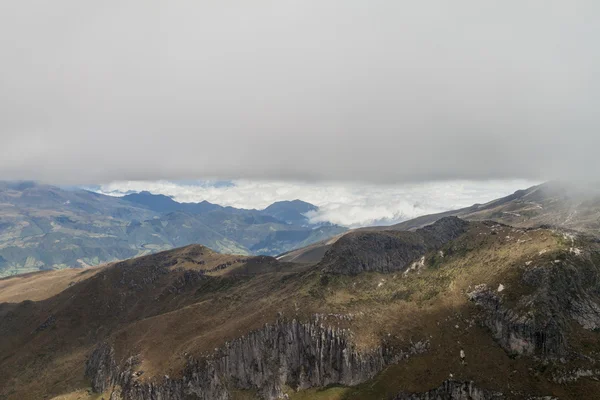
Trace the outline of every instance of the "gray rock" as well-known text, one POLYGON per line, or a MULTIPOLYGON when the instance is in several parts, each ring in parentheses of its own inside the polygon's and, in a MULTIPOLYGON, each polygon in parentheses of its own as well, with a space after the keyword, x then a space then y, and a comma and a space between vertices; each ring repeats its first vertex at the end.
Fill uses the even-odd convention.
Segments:
POLYGON ((93 351, 85 366, 85 376, 91 379, 91 384, 93 392, 103 392, 116 383, 118 375, 118 369, 114 354, 114 349, 108 343, 103 342, 93 351))
POLYGON ((467 230, 469 223, 456 217, 447 217, 439 220, 433 224, 412 232, 406 231, 358 231, 347 234, 334 243, 324 256, 320 264, 327 273, 355 275, 367 271, 372 271, 386 273, 404 270, 409 264, 422 256, 428 251, 440 249, 446 243, 460 236, 467 230))
POLYGON ((496 392, 479 388, 472 381, 466 382, 452 380, 448 380, 443 382, 440 387, 421 393, 400 393, 393 400, 502 400, 506 397, 501 393, 496 392))
MULTIPOLYGON (((479 306, 485 311, 480 322, 490 330, 494 338, 508 353, 522 355, 531 355, 538 354, 547 356, 552 355, 556 356, 562 354, 566 351, 563 329, 552 316, 541 315, 541 309, 531 308, 536 314, 529 312, 529 309, 512 309, 505 305, 499 295, 495 292, 480 284, 474 291, 468 293, 469 299, 479 306)), ((526 304, 532 304, 530 298, 520 300, 526 304)))
POLYGON ((560 263, 547 262, 543 265, 526 266, 521 278, 522 284, 529 293, 520 297, 509 304, 503 300, 503 294, 480 285, 467 295, 471 300, 485 311, 481 323, 490 329, 494 337, 507 352, 515 354, 538 355, 545 357, 559 358, 570 352, 566 341, 572 320, 578 323, 585 329, 592 330, 600 328, 600 291, 596 282, 600 281, 600 267, 595 264, 593 259, 580 256, 565 255, 560 263))
POLYGON ((121 368, 114 360, 114 350, 106 343, 101 344, 91 355, 86 366, 86 374, 93 382, 92 389, 97 392, 104 391, 115 385, 120 387, 114 397, 135 400, 154 400, 167 399, 180 400, 189 397, 206 400, 225 400, 230 398, 228 388, 255 389, 265 399, 277 399, 283 396, 282 386, 286 385, 296 390, 338 384, 348 386, 355 385, 371 378, 389 364, 429 350, 427 341, 412 343, 409 349, 399 350, 383 345, 369 351, 359 352, 349 340, 344 330, 325 327, 314 322, 308 323, 290 322, 279 320, 247 335, 228 343, 211 356, 201 360, 193 360, 189 362, 181 379, 166 378, 160 383, 143 384, 136 381, 136 376, 133 371, 138 362, 135 358, 129 358, 121 368))
POLYGON ((584 368, 577 368, 570 370, 559 370, 555 371, 552 375, 552 380, 557 383, 562 384, 566 384, 578 381, 581 378, 597 378, 600 374, 600 369, 584 368))

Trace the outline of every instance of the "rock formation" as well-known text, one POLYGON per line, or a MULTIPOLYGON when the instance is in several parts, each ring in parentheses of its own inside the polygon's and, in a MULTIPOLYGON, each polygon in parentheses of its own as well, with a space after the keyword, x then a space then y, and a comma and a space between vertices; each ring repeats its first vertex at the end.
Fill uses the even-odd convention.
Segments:
POLYGON ((113 349, 106 343, 101 344, 92 353, 86 365, 86 376, 91 379, 94 392, 103 392, 114 386, 112 399, 126 398, 134 400, 183 399, 189 396, 199 399, 230 399, 228 388, 245 389, 255 389, 265 399, 277 399, 283 397, 283 385, 297 390, 334 384, 349 386, 363 382, 371 378, 389 363, 396 362, 427 350, 428 342, 416 342, 408 349, 402 350, 383 345, 369 351, 358 351, 348 339, 346 331, 322 326, 316 322, 306 323, 279 320, 274 324, 267 324, 263 328, 226 344, 209 357, 199 360, 190 360, 181 379, 171 379, 167 377, 160 383, 137 383, 135 370, 138 360, 131 356, 121 367, 117 364, 113 349))
MULTIPOLYGON (((393 400, 505 400, 513 397, 504 395, 503 393, 484 389, 477 387, 473 381, 466 381, 446 380, 437 388, 421 393, 413 393, 401 392, 393 400)), ((558 400, 558 398, 551 396, 534 396, 525 398, 528 400, 558 400)))
POLYGON ((422 393, 400 393, 393 400, 501 400, 505 399, 502 393, 495 392, 478 388, 472 381, 466 382, 451 380, 446 380, 439 387, 422 393))
POLYGON ((446 243, 458 237, 467 230, 469 223, 456 217, 447 217, 439 220, 433 224, 412 232, 402 231, 357 231, 345 235, 332 245, 325 255, 321 263, 325 271, 332 273, 354 275, 367 271, 381 272, 385 273, 390 272, 403 271, 409 264, 422 256, 429 251, 439 249, 446 243))
POLYGON ((600 328, 600 294, 596 283, 600 273, 594 260, 580 255, 571 256, 549 263, 524 267, 520 283, 527 292, 515 301, 509 302, 503 300, 502 294, 488 288, 484 285, 479 285, 467 296, 485 311, 481 322, 490 329, 494 337, 505 350, 515 354, 540 355, 546 357, 560 357, 569 352, 566 336, 571 321, 576 321, 585 329, 592 330, 600 328))

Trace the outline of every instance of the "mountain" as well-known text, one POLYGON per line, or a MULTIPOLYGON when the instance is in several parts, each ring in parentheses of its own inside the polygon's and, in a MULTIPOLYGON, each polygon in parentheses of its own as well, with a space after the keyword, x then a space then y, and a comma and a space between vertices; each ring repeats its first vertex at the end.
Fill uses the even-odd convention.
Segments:
POLYGON ((345 228, 332 225, 320 226, 281 220, 260 210, 248 210, 224 207, 206 202, 196 203, 179 203, 168 197, 145 192, 127 195, 121 198, 103 195, 75 188, 69 190, 31 182, 0 182, 0 277, 10 275, 49 269, 90 266, 129 258, 195 243, 202 243, 218 251, 239 254, 260 254, 273 255, 344 232, 345 228))
POLYGON ((576 183, 558 182, 552 181, 523 190, 517 191, 511 195, 483 204, 476 204, 467 208, 443 213, 424 216, 392 226, 391 229, 411 229, 425 225, 445 216, 453 215, 470 220, 483 220, 487 219, 521 227, 548 225, 572 229, 595 235, 600 234, 600 185, 592 183, 576 183))
POLYGON ((338 239, 319 263, 288 263, 271 257, 220 254, 196 244, 95 268, 41 272, 0 279, 0 398, 13 399, 281 399, 410 399, 414 400, 593 399, 600 390, 600 342, 597 335, 600 328, 600 242, 591 235, 553 228, 516 228, 493 221, 467 221, 454 217, 446 217, 415 231, 357 230, 338 239))
POLYGON ((456 217, 445 217, 426 227, 413 231, 358 231, 345 234, 332 244, 321 262, 327 272, 350 274, 355 275, 364 272, 378 272, 383 273, 403 271, 411 261, 430 251, 436 250, 449 241, 457 238, 467 231, 469 223, 456 217))
POLYGON ((312 211, 317 211, 318 207, 306 202, 297 199, 292 201, 280 201, 272 204, 263 210, 264 213, 273 217, 291 224, 305 225, 309 223, 309 221, 306 214, 312 211))
POLYGON ((139 249, 140 243, 131 243, 126 237, 126 228, 130 220, 145 220, 153 218, 156 214, 118 199, 85 191, 63 190, 53 186, 30 183, 0 183, 0 276, 35 271, 46 268, 91 265, 106 261, 133 257, 141 253, 139 249))
MULTIPOLYGON (((192 245, 91 268, 36 272, 0 280, 0 399, 109 399, 113 400, 196 399, 240 399, 403 400, 594 399, 600 390, 600 240, 594 221, 600 207, 592 190, 578 191, 549 182, 489 203, 412 220, 390 227, 360 228, 278 257, 222 254, 201 245, 192 245)), ((171 224, 180 241, 188 240, 187 234, 222 219, 227 211, 220 209, 201 215, 176 210, 145 221, 130 230, 132 237, 145 233, 144 224, 155 224, 158 232, 171 224)), ((247 218, 267 223, 271 217, 256 210, 239 210, 229 216, 229 222, 206 237, 226 231, 238 243, 252 236, 235 227, 247 218)))
MULTIPOLYGON (((383 226, 360 228, 349 233, 356 231, 397 231, 414 230, 425 226, 445 217, 456 216, 466 220, 475 221, 489 220, 517 227, 525 228, 545 225, 575 230, 591 235, 600 236, 600 185, 592 183, 585 183, 548 182, 523 190, 519 190, 508 196, 491 201, 485 204, 475 204, 469 207, 436 214, 425 215, 390 226, 383 226)), ((345 235, 341 234, 320 242, 316 242, 304 248, 298 248, 280 255, 281 261, 310 262, 318 262, 334 242, 345 235)))
POLYGON ((147 191, 143 191, 139 193, 128 194, 122 197, 123 200, 145 207, 158 213, 165 213, 177 211, 187 212, 197 214, 204 213, 223 208, 221 206, 204 201, 199 203, 181 203, 177 202, 168 196, 157 194, 153 194, 147 191))

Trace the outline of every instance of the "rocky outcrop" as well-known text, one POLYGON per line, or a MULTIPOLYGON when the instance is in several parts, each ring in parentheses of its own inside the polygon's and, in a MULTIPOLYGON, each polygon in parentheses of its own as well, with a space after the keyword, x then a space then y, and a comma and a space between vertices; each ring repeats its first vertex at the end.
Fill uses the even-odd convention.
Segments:
POLYGON ((181 379, 172 379, 166 376, 161 383, 141 383, 136 380, 135 367, 138 361, 134 358, 128 359, 121 367, 117 366, 112 348, 106 344, 101 345, 91 354, 86 367, 86 374, 92 381, 94 391, 103 391, 112 386, 118 387, 115 397, 135 400, 158 399, 229 399, 229 388, 254 389, 265 399, 277 399, 283 397, 283 385, 297 390, 334 384, 351 386, 368 380, 390 363, 396 362, 427 350, 428 342, 416 342, 407 349, 395 349, 385 344, 369 351, 358 351, 348 339, 347 331, 324 327, 316 322, 306 323, 279 320, 247 335, 228 343, 209 357, 199 360, 190 360, 181 379))
POLYGON ((550 262, 545 260, 541 265, 527 265, 524 269, 519 284, 525 293, 510 302, 504 300, 504 293, 499 293, 488 288, 484 285, 479 285, 467 295, 472 301, 484 310, 482 321, 485 326, 490 329, 494 337, 505 350, 512 354, 540 355, 546 357, 559 357, 568 353, 567 339, 571 322, 576 321, 585 329, 591 330, 600 327, 600 295, 597 283, 600 279, 600 270, 595 264, 593 258, 585 258, 580 255, 568 255, 550 262))
POLYGON ((582 378, 591 378, 597 380, 600 375, 600 369, 594 368, 577 368, 573 369, 559 369, 555 370, 552 374, 552 381, 556 383, 562 384, 566 384, 570 383, 575 382, 582 378))
POLYGON ((442 383, 442 385, 437 388, 421 393, 400 393, 393 399, 398 400, 502 400, 506 397, 501 393, 496 392, 479 388, 471 381, 466 382, 451 380, 447 380, 442 383))
POLYGON ((347 234, 334 243, 324 256, 321 265, 325 271, 332 273, 354 275, 367 271, 380 272, 384 273, 402 271, 412 262, 421 257, 428 251, 437 250, 450 241, 460 236, 467 230, 469 223, 455 217, 447 217, 439 220, 433 224, 412 232, 406 231, 358 231, 347 234))
POLYGON ((116 383, 119 370, 115 359, 114 350, 112 346, 105 342, 103 342, 93 351, 86 363, 85 370, 85 374, 91 381, 92 390, 95 392, 103 392, 116 383))
POLYGON ((557 355, 565 351, 563 331, 553 319, 537 318, 532 314, 527 312, 520 312, 504 305, 501 296, 488 289, 485 285, 480 285, 468 294, 470 300, 479 306, 484 310, 484 315, 481 321, 491 332, 496 341, 508 352, 512 354, 519 354, 532 355, 536 353, 546 355, 557 355))
POLYGON ((52 315, 50 315, 41 325, 37 327, 35 331, 38 332, 45 330, 55 325, 56 323, 56 318, 52 315))
MULTIPOLYGON (((500 392, 480 388, 472 381, 466 381, 446 380, 439 387, 422 393, 400 393, 393 400, 502 400, 512 398, 515 396, 506 396, 500 392)), ((542 396, 524 397, 521 395, 517 398, 525 398, 528 400, 558 400, 558 398, 551 396, 542 396)))

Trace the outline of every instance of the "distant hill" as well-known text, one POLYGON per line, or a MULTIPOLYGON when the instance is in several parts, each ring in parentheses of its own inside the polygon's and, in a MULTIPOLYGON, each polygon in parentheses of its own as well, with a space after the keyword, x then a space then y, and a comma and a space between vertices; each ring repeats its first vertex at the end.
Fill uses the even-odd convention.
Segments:
POLYGON ((305 214, 309 212, 318 210, 318 208, 312 204, 297 199, 292 201, 280 201, 272 204, 262 211, 265 213, 290 224, 308 224, 308 219, 305 214))
MULTIPOLYGON (((517 227, 524 228, 547 226, 570 229, 594 236, 600 237, 600 185, 592 183, 588 184, 579 184, 560 182, 548 182, 522 190, 519 190, 512 194, 489 202, 485 204, 475 204, 466 208, 422 216, 389 226, 364 227, 352 231, 369 231, 373 232, 384 231, 409 231, 418 229, 435 222, 443 218, 453 216, 472 221, 479 221, 490 220, 517 227)), ((335 242, 346 234, 341 234, 322 241, 313 243, 303 248, 294 249, 279 256, 280 261, 306 262, 311 263, 319 262, 335 242)))
POLYGON ((600 185, 592 183, 581 184, 552 181, 523 190, 519 190, 508 196, 491 201, 485 204, 476 204, 470 207, 437 214, 423 216, 388 227, 387 229, 407 230, 422 227, 446 216, 456 216, 469 220, 492 220, 519 227, 531 227, 546 225, 571 229, 597 236, 600 235, 600 185))
POLYGON ((183 211, 191 213, 198 213, 209 212, 217 209, 221 209, 224 207, 205 201, 198 203, 181 203, 177 202, 168 196, 157 194, 153 194, 147 191, 143 191, 139 193, 128 194, 122 197, 123 200, 148 208, 153 211, 160 213, 163 213, 177 211, 183 211))
MULTIPOLYGON (((0 277, 41 270, 96 265, 196 243, 202 243, 217 251, 245 255, 258 254, 273 255, 312 243, 345 231, 344 227, 311 225, 296 214, 291 219, 283 220, 264 211, 224 207, 204 201, 199 203, 180 203, 167 196, 142 192, 118 198, 75 188, 67 190, 53 186, 27 182, 0 182, 0 277)), ((293 201, 297 210, 317 208, 307 202, 300 208, 293 201)), ((275 206, 276 210, 285 214, 285 207, 275 206)))

